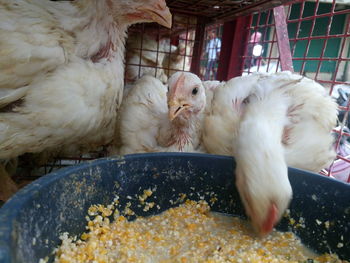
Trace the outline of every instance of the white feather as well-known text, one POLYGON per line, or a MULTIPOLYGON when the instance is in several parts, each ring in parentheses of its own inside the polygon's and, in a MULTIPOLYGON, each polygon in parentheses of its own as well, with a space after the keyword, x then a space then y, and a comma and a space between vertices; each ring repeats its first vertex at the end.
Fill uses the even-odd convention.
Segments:
POLYGON ((166 95, 167 91, 167 87, 158 80, 150 76, 144 76, 135 83, 123 100, 122 106, 120 110, 120 132, 122 144, 123 145, 120 151, 121 154, 133 153, 149 151, 158 151, 160 148, 156 139, 158 135, 160 126, 160 122, 164 121, 167 125, 167 99, 166 95))
POLYGON ((327 94, 324 88, 314 81, 289 72, 279 72, 277 73, 257 73, 232 79, 215 90, 210 111, 206 115, 203 135, 203 142, 209 153, 232 155, 236 157, 237 163, 237 184, 243 200, 250 199, 245 205, 247 213, 254 217, 253 221, 259 228, 266 215, 268 207, 271 202, 275 203, 279 209, 279 216, 284 212, 291 197, 290 184, 287 177, 287 165, 312 171, 319 171, 330 164, 336 155, 332 146, 333 142, 331 131, 336 124, 337 116, 337 105, 327 94))
MULTIPOLYGON (((122 106, 120 110, 119 121, 120 136, 122 144, 119 154, 125 154, 145 152, 175 152, 179 151, 190 152, 199 151, 201 135, 202 123, 204 116, 202 112, 195 114, 191 117, 183 121, 188 124, 184 129, 190 140, 186 143, 180 146, 176 140, 172 142, 176 133, 176 127, 174 121, 170 121, 168 116, 169 112, 168 107, 167 87, 159 80, 151 76, 145 75, 135 82, 134 86, 130 87, 127 95, 123 100, 122 106)), ((191 83, 195 84, 201 81, 197 78, 192 80, 191 77, 196 75, 189 73, 183 73, 186 74, 186 83, 191 83)), ((169 79, 169 87, 175 84, 179 74, 169 79)), ((203 101, 203 109, 205 106, 205 94, 200 101, 203 101)), ((116 149, 111 151, 115 153, 116 149)))
POLYGON ((165 57, 163 63, 163 67, 165 68, 164 73, 169 77, 178 71, 190 71, 190 48, 189 43, 185 44, 186 43, 181 42, 178 46, 170 45, 170 48, 165 48, 166 52, 170 52, 165 55, 165 57))
POLYGON ((49 150, 77 151, 87 151, 108 143, 112 140, 115 130, 117 110, 122 101, 124 70, 124 43, 128 26, 134 23, 143 22, 144 18, 129 19, 127 14, 136 13, 136 8, 152 2, 92 0, 61 1, 21 0, 0 0, 0 104, 3 108, 0 114, 0 158, 11 158, 27 152, 38 152, 49 150))
POLYGON ((247 213, 252 219, 253 223, 258 229, 262 229, 262 224, 268 216, 269 208, 272 202, 277 206, 279 212, 278 217, 279 219, 288 206, 292 195, 292 190, 288 178, 288 173, 287 166, 284 155, 284 149, 281 140, 284 128, 288 123, 287 113, 289 100, 282 92, 266 93, 260 95, 258 91, 255 95, 251 96, 240 121, 238 134, 233 143, 237 165, 236 170, 236 184, 246 208, 247 213))
POLYGON ((166 47, 166 41, 160 41, 158 42, 146 34, 131 34, 128 38, 127 46, 128 46, 126 58, 127 58, 126 78, 130 81, 135 81, 144 75, 149 75, 155 77, 159 79, 164 83, 166 83, 168 78, 165 74, 163 68, 163 61, 165 57, 166 47))

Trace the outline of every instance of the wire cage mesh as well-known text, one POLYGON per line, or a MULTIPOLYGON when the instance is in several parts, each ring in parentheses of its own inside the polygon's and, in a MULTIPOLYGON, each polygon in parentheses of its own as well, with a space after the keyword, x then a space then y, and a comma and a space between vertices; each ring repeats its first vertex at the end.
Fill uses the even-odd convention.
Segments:
POLYGON ((205 31, 203 49, 201 53, 200 70, 199 77, 203 80, 216 80, 220 54, 221 48, 221 42, 223 31, 223 23, 218 23, 216 24, 210 25, 205 28, 205 31))
MULTIPOLYGON (((330 3, 321 1, 299 1, 299 2, 285 6, 285 10, 287 14, 287 22, 291 53, 292 53, 294 71, 316 80, 321 83, 325 84, 329 87, 334 84, 342 84, 347 76, 343 76, 344 72, 349 60, 349 19, 350 5, 338 4, 334 0, 330 3)), ((255 40, 250 39, 249 43, 255 45, 259 44, 263 46, 263 53, 259 56, 252 56, 248 51, 244 57, 247 60, 256 58, 255 64, 250 66, 246 65, 243 72, 264 71, 281 70, 279 65, 271 69, 262 66, 269 64, 279 64, 280 58, 277 46, 277 41, 273 10, 271 9, 254 15, 251 24, 247 30, 250 30, 250 36, 257 34, 261 34, 261 40, 257 36, 255 40)))
MULTIPOLYGON (((347 129, 350 106, 349 96, 350 92, 350 30, 349 26, 350 12, 350 5, 343 0, 304 0, 300 1, 282 0, 234 0, 216 1, 202 0, 198 1, 168 0, 167 3, 173 13, 173 25, 171 29, 167 29, 156 24, 139 24, 130 28, 126 45, 125 72, 125 83, 130 84, 143 75, 150 74, 160 79, 165 83, 171 74, 177 71, 190 71, 199 75, 203 80, 212 79, 226 80, 230 77, 249 74, 253 72, 275 72, 281 70, 281 65, 287 63, 289 54, 294 71, 316 80, 326 87, 331 95, 338 101, 340 109, 340 116, 339 127, 335 127, 334 132, 337 139, 334 146, 337 150, 338 155, 331 167, 322 171, 324 175, 333 176, 344 181, 350 182, 350 146, 347 141, 350 137, 350 133, 347 129), (210 41, 210 35, 213 30, 222 42, 222 49, 217 55, 213 70, 208 71, 209 58, 206 50, 210 41), (283 43, 279 37, 279 30, 283 29, 283 22, 288 30, 288 36, 286 44, 288 51, 280 53, 279 49, 283 43), (285 18, 276 20, 276 11, 275 7, 283 4, 285 18), (226 35, 233 32, 236 36, 241 35, 236 42, 231 42, 228 46, 225 39, 226 35), (224 45, 235 54, 233 64, 229 62, 230 58, 224 53, 224 45), (232 19, 238 21, 238 30, 233 31, 228 25, 232 19), (222 68, 228 68, 234 64, 238 66, 228 74, 222 74, 222 68), (241 44, 241 50, 236 46, 241 44)), ((42 175, 60 168, 93 159, 106 156, 105 146, 95 152, 80 156, 56 158, 49 162, 37 161, 37 158, 30 155, 21 157, 19 171, 15 178, 18 181, 28 182, 42 175)))
MULTIPOLYGON (((313 79, 322 84, 337 101, 339 105, 339 124, 333 130, 336 139, 334 146, 337 152, 337 157, 329 169, 321 170, 322 174, 335 177, 343 181, 350 182, 350 160, 348 120, 350 83, 350 2, 331 0, 327 1, 316 0, 314 1, 298 1, 292 4, 285 5, 286 21, 288 32, 290 50, 292 57, 293 68, 295 72, 313 79)), ((246 50, 242 58, 244 63, 240 74, 245 75, 254 72, 274 72, 281 71, 281 63, 285 58, 285 54, 280 54, 278 47, 276 24, 272 9, 256 13, 251 19, 251 23, 245 28, 249 35, 246 45, 246 50)))
POLYGON ((197 22, 197 18, 186 15, 173 13, 173 25, 171 29, 166 29, 158 25, 148 25, 142 24, 134 26, 129 30, 128 39, 126 45, 125 80, 126 83, 132 83, 139 78, 146 74, 152 75, 165 83, 170 75, 177 71, 190 71, 190 67, 192 60, 195 37, 195 30, 197 22))

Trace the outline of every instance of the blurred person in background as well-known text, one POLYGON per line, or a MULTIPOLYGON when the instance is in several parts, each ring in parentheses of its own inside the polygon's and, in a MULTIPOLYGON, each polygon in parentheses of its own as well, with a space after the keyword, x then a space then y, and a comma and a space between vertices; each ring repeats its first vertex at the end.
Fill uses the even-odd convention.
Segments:
POLYGON ((208 80, 210 79, 211 71, 213 71, 213 75, 215 80, 216 78, 216 73, 215 66, 216 62, 219 57, 221 48, 221 42, 220 38, 218 38, 216 34, 216 30, 212 30, 209 34, 209 41, 207 44, 206 49, 206 53, 208 57, 207 66, 206 68, 204 80, 208 80))
POLYGON ((249 42, 248 41, 247 54, 247 58, 245 59, 245 63, 244 68, 246 69, 255 66, 257 66, 260 60, 260 56, 262 55, 263 51, 263 47, 261 43, 261 39, 262 35, 260 32, 254 32, 251 36, 249 42))

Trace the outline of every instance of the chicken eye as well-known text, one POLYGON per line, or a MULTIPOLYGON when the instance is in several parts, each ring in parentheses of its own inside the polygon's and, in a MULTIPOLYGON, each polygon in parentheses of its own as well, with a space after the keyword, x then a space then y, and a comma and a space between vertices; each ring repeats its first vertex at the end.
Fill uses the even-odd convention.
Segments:
POLYGON ((193 87, 192 94, 192 95, 196 95, 198 93, 198 89, 196 86, 194 89, 193 87))

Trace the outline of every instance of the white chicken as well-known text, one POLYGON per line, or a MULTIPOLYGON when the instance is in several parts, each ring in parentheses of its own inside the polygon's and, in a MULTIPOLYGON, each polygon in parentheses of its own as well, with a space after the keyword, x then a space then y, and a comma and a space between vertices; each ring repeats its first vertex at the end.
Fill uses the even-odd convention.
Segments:
POLYGON ((122 146, 120 150, 120 154, 125 154, 145 152, 158 152, 181 151, 185 152, 194 151, 200 151, 201 132, 203 123, 204 114, 204 110, 206 102, 205 91, 200 79, 195 75, 191 73, 183 73, 179 72, 171 76, 168 82, 169 90, 157 79, 151 76, 144 76, 136 82, 123 100, 119 115, 120 119, 120 134, 122 146))
MULTIPOLYGON (((250 73, 257 72, 266 73, 264 72, 273 73, 280 72, 281 70, 280 64, 278 64, 275 62, 268 62, 270 63, 259 65, 257 65, 249 68, 249 71, 250 73)), ((242 76, 249 75, 248 70, 247 68, 242 74, 242 76)))
POLYGON ((212 103, 212 102, 216 88, 217 88, 224 84, 226 82, 221 82, 217 80, 209 80, 207 81, 203 81, 202 83, 205 89, 206 99, 206 104, 205 111, 206 115, 211 111, 212 103))
POLYGON ((117 112, 123 93, 124 66, 123 65, 126 31, 131 24, 142 22, 157 22, 167 27, 171 27, 171 15, 164 0, 85 0, 63 1, 21 0, 0 0, 0 150, 0 159, 16 157, 27 152, 37 152, 69 147, 89 149, 107 143, 113 138, 117 112))
POLYGON ((286 209, 292 196, 292 190, 288 179, 287 165, 316 172, 329 165, 335 157, 335 152, 332 147, 333 139, 331 131, 336 124, 337 116, 337 105, 327 94, 326 90, 322 86, 310 79, 288 72, 273 73, 257 73, 247 76, 232 79, 215 90, 210 112, 206 116, 203 134, 203 143, 209 153, 235 156, 237 164, 236 173, 236 184, 247 213, 256 229, 262 234, 268 233, 279 220, 286 209))
POLYGON ((168 78, 163 69, 163 62, 165 58, 165 52, 170 52, 166 50, 168 45, 166 40, 157 41, 150 36, 146 34, 138 34, 134 33, 128 37, 127 46, 128 48, 126 57, 127 61, 126 72, 126 78, 128 82, 133 82, 135 81, 144 75, 148 75, 153 76, 159 79, 164 83, 166 83, 168 78))
POLYGON ((180 42, 178 46, 171 45, 171 52, 169 52, 169 48, 166 49, 167 53, 164 59, 163 64, 165 74, 169 77, 178 71, 190 71, 190 56, 189 58, 190 52, 190 47, 183 42, 180 42))

